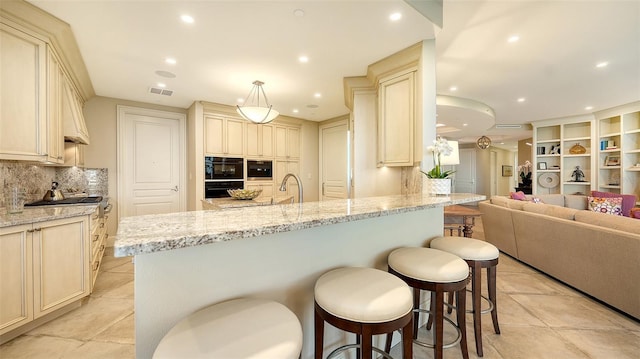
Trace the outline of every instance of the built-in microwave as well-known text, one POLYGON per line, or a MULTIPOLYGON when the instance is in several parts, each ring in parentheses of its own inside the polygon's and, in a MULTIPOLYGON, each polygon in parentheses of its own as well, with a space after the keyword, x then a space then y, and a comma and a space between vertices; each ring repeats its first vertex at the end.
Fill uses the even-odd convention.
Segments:
POLYGON ((205 180, 244 180, 244 158, 214 157, 206 156, 205 159, 205 180))
POLYGON ((247 180, 271 180, 273 176, 272 173, 273 172, 272 165, 272 161, 268 160, 247 160, 247 180))
POLYGON ((240 180, 231 180, 229 181, 205 181, 204 186, 205 198, 218 198, 231 197, 226 190, 233 189, 244 189, 244 181, 240 180))

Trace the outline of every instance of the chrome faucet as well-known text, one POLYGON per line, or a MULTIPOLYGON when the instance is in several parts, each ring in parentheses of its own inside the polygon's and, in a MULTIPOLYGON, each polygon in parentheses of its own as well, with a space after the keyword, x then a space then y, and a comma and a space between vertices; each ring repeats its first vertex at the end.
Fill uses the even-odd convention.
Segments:
POLYGON ((292 173, 287 173, 289 174, 286 174, 280 186, 279 191, 283 191, 283 192, 287 190, 286 187, 287 180, 291 177, 292 177, 296 180, 298 187, 299 204, 300 203, 302 203, 303 197, 303 188, 302 183, 300 179, 297 175, 292 173))

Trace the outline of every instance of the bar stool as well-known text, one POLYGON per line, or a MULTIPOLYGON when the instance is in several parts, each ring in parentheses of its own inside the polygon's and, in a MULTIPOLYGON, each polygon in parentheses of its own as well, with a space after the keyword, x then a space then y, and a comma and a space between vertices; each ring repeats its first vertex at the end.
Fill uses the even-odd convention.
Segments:
POLYGON ((285 306, 277 302, 262 299, 248 298, 241 298, 212 305, 189 315, 174 326, 161 340, 154 353, 153 358, 213 358, 226 359, 230 358, 259 359, 299 359, 302 346, 302 330, 298 318, 285 306))
POLYGON ((500 334, 497 313, 496 278, 496 268, 498 264, 499 250, 493 245, 484 241, 465 237, 453 236, 451 237, 440 237, 433 239, 430 243, 431 248, 442 250, 456 255, 466 261, 471 271, 472 295, 472 309, 474 325, 474 333, 475 337, 477 354, 481 357, 483 356, 481 325, 481 314, 491 313, 494 330, 496 334, 500 334), (487 268, 487 279, 488 297, 482 296, 481 291, 482 268, 487 268), (484 298, 489 304, 488 310, 481 310, 481 298, 484 298))
POLYGON ((372 335, 390 333, 401 328, 403 335, 403 359, 411 359, 413 354, 412 347, 413 326, 412 321, 412 296, 410 288, 402 281, 396 277, 383 271, 371 268, 353 267, 346 267, 332 270, 322 275, 316 282, 314 291, 315 303, 314 325, 315 335, 315 359, 322 359, 324 343, 324 321, 339 329, 356 334, 358 344, 351 344, 340 347, 331 352, 327 358, 331 358, 341 352, 348 349, 357 348, 357 357, 364 359, 372 359, 372 350, 387 358, 392 358, 388 353, 372 346, 372 335))
POLYGON ((463 358, 468 359, 465 312, 466 289, 469 278, 469 270, 467 265, 461 258, 446 252, 430 248, 412 247, 405 247, 394 250, 388 257, 389 272, 404 280, 408 285, 414 288, 414 342, 419 345, 434 349, 434 358, 439 359, 443 358, 443 349, 452 347, 459 343, 463 358), (420 312, 432 313, 435 317, 435 328, 433 332, 434 338, 433 344, 417 341, 418 323, 420 312), (444 317, 444 293, 452 291, 458 293, 456 307, 457 326, 448 318, 444 317), (443 343, 444 324, 445 320, 454 326, 459 334, 453 342, 447 344, 443 343), (420 308, 420 290, 426 290, 431 291, 431 312, 420 308))

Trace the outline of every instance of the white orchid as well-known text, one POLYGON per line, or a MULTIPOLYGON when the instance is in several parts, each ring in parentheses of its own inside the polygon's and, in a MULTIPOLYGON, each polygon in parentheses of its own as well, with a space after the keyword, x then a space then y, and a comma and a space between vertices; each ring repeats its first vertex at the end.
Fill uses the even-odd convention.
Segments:
POLYGON ((427 148, 428 151, 432 153, 434 164, 434 168, 428 172, 420 171, 424 174, 429 178, 447 178, 456 171, 451 170, 447 171, 442 171, 441 166, 441 155, 448 156, 452 154, 453 148, 449 145, 447 140, 441 137, 438 137, 433 141, 434 145, 427 148))

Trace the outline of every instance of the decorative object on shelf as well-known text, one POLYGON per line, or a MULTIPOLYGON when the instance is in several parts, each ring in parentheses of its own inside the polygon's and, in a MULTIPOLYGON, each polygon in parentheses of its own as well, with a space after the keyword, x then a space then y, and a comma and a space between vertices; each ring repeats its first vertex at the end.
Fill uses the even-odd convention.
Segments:
POLYGON ((578 143, 575 144, 575 145, 570 148, 569 153, 572 154, 582 154, 586 153, 586 148, 581 145, 578 143))
POLYGON ((580 166, 576 166, 574 171, 572 173, 571 177, 576 179, 573 181, 578 182, 586 182, 582 179, 585 177, 584 173, 580 168, 580 166))
POLYGON ((505 177, 511 177, 513 174, 513 166, 507 165, 502 165, 502 176, 505 177))
POLYGON ((549 154, 560 154, 560 146, 559 144, 557 145, 552 145, 551 150, 550 150, 549 154))
POLYGON ((614 186, 619 186, 620 184, 620 173, 619 175, 618 171, 613 171, 610 176, 609 183, 609 185, 614 186))
POLYGON ((532 178, 531 180, 532 173, 531 168, 532 170, 532 164, 531 162, 527 160, 523 165, 519 165, 518 168, 519 175, 520 179, 520 182, 524 188, 530 188, 532 183, 532 178))
POLYGON ((547 166, 546 162, 538 162, 537 167, 538 170, 547 170, 547 166))
POLYGON ((487 149, 491 144, 491 140, 489 137, 482 135, 477 141, 477 146, 481 149, 487 149))
POLYGON ((546 150, 544 146, 538 146, 537 149, 537 155, 545 155, 545 152, 546 150))
POLYGON ((253 199, 257 197, 262 193, 262 189, 229 189, 227 191, 232 198, 240 200, 249 200, 253 199))
POLYGON ((604 165, 607 166, 619 166, 620 164, 620 156, 616 155, 608 155, 610 156, 606 156, 604 165))
POLYGON ((272 105, 270 105, 262 86, 265 83, 257 80, 253 82, 253 86, 244 102, 243 106, 237 105, 236 111, 245 119, 254 123, 263 124, 271 122, 279 115, 278 111, 272 109, 272 105), (264 99, 265 106, 260 106, 260 93, 264 99), (250 97, 252 102, 248 102, 250 97))
POLYGON ((553 188, 559 185, 559 178, 557 174, 553 173, 544 173, 538 177, 538 182, 542 187, 547 188, 553 188))
POLYGON ((437 137, 434 141, 434 145, 428 147, 428 151, 432 153, 434 165, 434 168, 427 172, 421 171, 427 178, 424 183, 428 194, 440 194, 447 195, 451 193, 451 180, 449 177, 456 171, 452 170, 443 170, 442 165, 450 165, 459 164, 459 155, 457 141, 452 141, 450 142, 441 137, 437 137))

